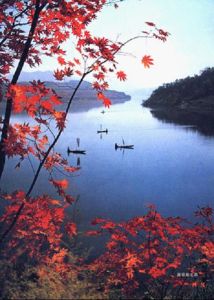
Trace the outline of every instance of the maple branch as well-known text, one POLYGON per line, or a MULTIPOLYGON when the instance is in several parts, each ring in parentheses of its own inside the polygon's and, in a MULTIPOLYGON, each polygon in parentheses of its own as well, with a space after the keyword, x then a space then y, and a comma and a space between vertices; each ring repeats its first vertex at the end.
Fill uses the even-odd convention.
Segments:
MULTIPOLYGON (((41 170, 45 162, 51 151, 52 150, 59 139, 64 129, 60 129, 56 137, 52 143, 49 147, 40 163, 33 180, 27 193, 26 192, 26 196, 28 199, 35 185, 41 170)), ((81 84, 85 77, 93 71, 92 67, 93 65, 91 67, 87 72, 83 73, 83 74, 74 91, 72 94, 67 106, 65 113, 65 121, 71 105, 71 104, 81 84)), ((24 207, 24 203, 22 203, 19 208, 17 212, 13 221, 9 227, 5 232, 0 239, 0 243, 2 242, 12 229, 16 223, 22 210, 24 207)), ((136 39, 144 37, 145 36, 137 36, 135 37, 130 39, 123 43, 119 48, 119 49, 115 50, 114 55, 119 52, 119 50, 128 43, 136 39)), ((108 59, 106 59, 99 65, 101 65, 108 61, 108 59)))
MULTIPOLYGON (((52 143, 49 147, 39 165, 36 172, 32 182, 26 194, 26 199, 29 199, 31 193, 36 183, 41 170, 45 162, 51 151, 52 150, 59 139, 64 129, 63 127, 62 129, 60 129, 56 137, 52 143)), ((0 243, 2 243, 7 236, 11 231, 15 225, 25 205, 23 201, 16 213, 14 218, 7 230, 4 232, 0 238, 0 243)), ((65 111, 65 120, 66 120, 71 104, 82 82, 87 74, 88 73, 84 73, 81 78, 73 92, 71 96, 65 111)))
MULTIPOLYGON (((133 41, 137 39, 144 38, 152 38, 152 36, 147 36, 139 35, 134 37, 133 37, 122 43, 120 43, 121 45, 113 52, 111 53, 114 55, 118 54, 118 53, 124 46, 133 41)), ((88 69, 88 73, 91 73, 93 70, 93 66, 97 64, 98 62, 99 66, 101 66, 107 62, 108 61, 113 62, 107 58, 105 59, 101 62, 99 62, 102 57, 102 55, 100 55, 92 64, 88 69)))
POLYGON ((5 231, 2 235, 0 239, 0 245, 3 242, 6 237, 10 232, 15 225, 20 215, 22 210, 24 207, 24 201, 20 206, 17 212, 16 213, 14 218, 7 230, 5 230, 5 231))
POLYGON ((23 15, 30 7, 31 6, 26 6, 26 8, 14 17, 14 20, 10 30, 1 41, 0 43, 0 47, 2 47, 2 46, 7 39, 11 36, 11 32, 12 33, 14 28, 18 26, 21 26, 30 24, 29 22, 23 23, 16 23, 17 19, 23 15))
POLYGON ((123 2, 125 0, 109 0, 104 4, 108 6, 109 5, 110 5, 123 2))
MULTIPOLYGON (((40 163, 33 180, 27 193, 26 194, 27 197, 29 197, 34 187, 40 172, 48 156, 55 145, 59 139, 64 129, 62 129, 64 128, 60 129, 54 140, 51 145, 50 145, 43 158, 41 162, 40 163)), ((88 74, 86 73, 84 73, 81 78, 71 96, 66 109, 65 112, 65 121, 67 117, 67 115, 68 113, 72 102, 74 97, 86 75, 88 74)))
POLYGON ((28 153, 28 160, 31 167, 32 171, 34 174, 35 176, 35 169, 32 162, 30 157, 28 153))
MULTIPOLYGON (((39 17, 40 14, 43 8, 45 7, 46 3, 40 6, 40 1, 42 0, 36 0, 34 16, 32 21, 30 30, 21 56, 18 65, 11 81, 11 84, 16 84, 23 68, 25 62, 28 56, 35 30, 38 23, 39 17)), ((13 101, 11 97, 7 99, 7 100, 4 119, 4 125, 3 125, 1 138, 0 145, 0 180, 4 169, 6 154, 4 148, 4 140, 6 140, 8 135, 8 129, 10 121, 12 109, 13 101)))
POLYGON ((68 174, 64 172, 59 168, 55 166, 54 165, 54 169, 58 172, 64 176, 65 176, 69 178, 73 177, 77 177, 79 175, 69 174, 68 174))
MULTIPOLYGON (((20 61, 11 83, 14 84, 16 83, 28 54, 33 36, 39 16, 41 9, 47 4, 43 4, 43 6, 39 7, 40 0, 37 0, 38 7, 35 11, 34 18, 34 22, 32 22, 32 26, 26 44, 27 51, 22 53, 22 61, 20 58, 20 61)), ((65 128, 61 128, 51 144, 44 155, 40 162, 34 177, 30 186, 26 194, 26 198, 28 199, 37 181, 39 175, 50 153, 56 144, 60 137, 64 129, 65 128)), ((93 71, 93 65, 99 62, 99 66, 101 66, 107 62, 112 60, 105 58, 101 63, 99 61, 102 56, 98 57, 90 67, 89 66, 87 71, 84 72, 82 76, 72 94, 69 101, 65 111, 65 120, 66 120, 71 104, 81 84, 85 77, 93 71)), ((13 228, 17 221, 24 207, 24 203, 22 203, 17 211, 13 220, 8 229, 5 231, 0 239, 0 244, 10 232, 13 228)), ((148 38, 148 36, 143 36, 139 35, 129 39, 125 42, 120 44, 120 46, 111 54, 116 55, 121 49, 123 47, 132 41, 141 38, 148 38)), ((9 125, 10 116, 12 105, 12 99, 8 99, 10 100, 10 105, 9 103, 10 109, 8 114, 9 116, 8 120, 5 117, 5 121, 4 125, 6 129, 6 139, 7 135, 7 124, 9 125)), ((1 152, 3 149, 2 147, 4 139, 2 137, 1 146, 1 152)), ((0 179, 3 170, 0 169, 0 179)), ((5 161, 5 152, 4 154, 4 163, 5 161)), ((6 112, 7 114, 7 109, 6 112)))

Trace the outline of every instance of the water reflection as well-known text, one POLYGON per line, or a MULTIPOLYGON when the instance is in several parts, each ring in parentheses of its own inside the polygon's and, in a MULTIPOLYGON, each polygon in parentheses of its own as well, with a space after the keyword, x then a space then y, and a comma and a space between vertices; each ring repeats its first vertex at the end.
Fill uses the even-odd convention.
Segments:
POLYGON ((76 165, 79 167, 81 163, 80 159, 80 155, 84 155, 86 154, 86 150, 81 150, 80 147, 80 138, 76 138, 76 141, 77 145, 76 149, 70 149, 68 146, 67 151, 68 157, 71 154, 73 154, 77 156, 77 161, 76 165))
MULTIPOLYGON (((134 99, 128 103, 114 105, 102 115, 99 108, 85 112, 69 114, 67 126, 59 142, 56 146, 56 151, 66 155, 67 147, 71 150, 87 151, 85 155, 71 153, 67 158, 70 164, 81 166, 80 170, 72 174, 67 192, 75 198, 80 198, 75 208, 79 210, 76 214, 77 224, 84 230, 89 228, 91 220, 96 217, 103 217, 120 221, 139 215, 144 214, 146 210, 145 205, 149 203, 154 203, 162 214, 174 216, 191 217, 197 205, 204 206, 212 203, 214 196, 214 150, 214 138, 208 138, 198 134, 192 129, 188 131, 181 126, 160 122, 149 109, 141 107, 141 99, 138 101, 134 99), (134 150, 126 149, 115 151, 115 143, 123 147, 122 136, 124 140, 124 145, 134 145, 134 150), (104 129, 108 129, 108 134, 103 133, 103 139, 96 133, 102 123, 104 129), (78 147, 77 136, 81 139, 78 147)), ((12 159, 7 161, 7 169, 4 175, 3 187, 5 191, 27 188, 31 183, 29 162, 25 161, 21 164, 21 168, 14 169, 18 162, 12 159)), ((45 193, 55 196, 55 192, 47 182, 48 176, 44 170, 38 180, 34 193, 39 194, 45 193)), ((198 127, 187 118, 184 122, 178 124, 198 127)), ((209 125, 213 130, 213 121, 209 125)))
POLYGON ((103 134, 108 134, 108 129, 107 128, 105 129, 102 128, 102 124, 101 123, 100 128, 101 129, 97 130, 97 134, 99 134, 101 140, 103 138, 103 134))
POLYGON ((116 143, 115 144, 115 151, 119 150, 118 149, 123 151, 123 153, 124 155, 124 151, 127 149, 128 150, 133 150, 134 149, 134 145, 127 145, 122 137, 122 144, 120 145, 116 143))
POLYGON ((133 145, 127 146, 118 146, 116 142, 115 145, 115 151, 119 150, 118 149, 123 152, 121 153, 124 155, 126 150, 134 150, 133 146, 134 147, 133 145))
POLYGON ((169 110, 151 110, 152 115, 159 120, 163 121, 161 122, 172 123, 177 124, 185 126, 186 130, 190 130, 199 132, 199 133, 204 135, 210 137, 214 136, 214 113, 206 113, 208 114, 197 112, 189 112, 184 110, 180 110, 176 109, 176 110, 171 109, 169 110))

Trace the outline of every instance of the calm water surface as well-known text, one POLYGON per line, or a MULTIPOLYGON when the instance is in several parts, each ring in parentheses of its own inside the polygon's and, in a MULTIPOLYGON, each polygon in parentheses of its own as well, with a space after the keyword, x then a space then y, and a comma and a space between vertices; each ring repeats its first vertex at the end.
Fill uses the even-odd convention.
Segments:
MULTIPOLYGON (((76 138, 80 137, 80 148, 86 150, 86 156, 80 156, 81 170, 69 179, 70 183, 69 192, 75 196, 79 196, 75 211, 72 211, 81 228, 88 228, 92 217, 105 217, 117 220, 124 220, 145 213, 145 205, 151 203, 155 204, 160 212, 166 215, 179 215, 185 217, 191 217, 198 206, 212 205, 214 197, 214 138, 204 136, 196 131, 192 130, 191 126, 182 126, 164 123, 155 119, 147 108, 142 108, 140 99, 134 98, 129 102, 112 106, 105 114, 101 113, 102 109, 93 109, 87 112, 70 114, 67 128, 56 149, 65 155, 71 164, 76 165, 78 156, 73 155, 67 156, 67 147, 76 148, 76 138), (114 143, 122 144, 122 137, 127 144, 134 144, 134 150, 115 151, 114 143), (110 132, 101 136, 97 132, 100 128, 100 124, 110 132)), ((22 169, 14 171, 14 162, 9 160, 8 169, 4 176, 4 189, 11 188, 16 189, 30 184, 32 172, 28 162, 24 163, 22 169)), ((40 177, 34 193, 54 193, 42 176, 40 177)))

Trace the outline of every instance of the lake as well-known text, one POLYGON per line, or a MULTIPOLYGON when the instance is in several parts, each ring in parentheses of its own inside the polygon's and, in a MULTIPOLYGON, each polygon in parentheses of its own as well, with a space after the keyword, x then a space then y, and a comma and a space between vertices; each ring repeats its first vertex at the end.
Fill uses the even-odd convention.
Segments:
MULTIPOLYGON (((103 108, 92 109, 86 112, 76 113, 70 113, 67 127, 56 148, 68 159, 70 163, 76 166, 78 158, 80 158, 81 171, 74 173, 70 179, 69 192, 79 198, 74 208, 71 212, 81 229, 90 228, 90 221, 95 217, 103 217, 121 221, 145 213, 147 204, 154 203, 159 211, 166 216, 179 216, 191 218, 198 206, 212 205, 214 197, 214 137, 201 134, 193 125, 177 125, 159 120, 153 116, 148 108, 142 108, 140 97, 133 97, 131 101, 122 104, 114 105, 109 109, 105 109, 106 113, 102 114, 103 108), (67 155, 67 147, 76 148, 76 137, 80 138, 80 148, 86 150, 86 155, 67 155), (128 144, 134 144, 134 150, 127 149, 115 151, 115 143, 122 144, 122 139, 128 144), (101 124, 103 129, 108 129, 108 134, 97 134, 101 124)), ((3 178, 3 190, 8 188, 15 189, 29 185, 31 181, 32 171, 28 162, 24 163, 21 169, 14 171, 14 160, 8 160, 8 166, 3 178)), ((53 193, 52 188, 47 185, 44 177, 40 177, 34 193, 53 193)))

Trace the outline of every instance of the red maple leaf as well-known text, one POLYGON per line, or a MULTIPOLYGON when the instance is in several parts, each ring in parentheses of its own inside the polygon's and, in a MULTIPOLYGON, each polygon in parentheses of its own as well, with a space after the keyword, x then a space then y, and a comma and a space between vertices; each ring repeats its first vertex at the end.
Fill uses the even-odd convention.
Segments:
POLYGON ((94 76, 97 80, 102 81, 103 81, 105 77, 104 73, 100 72, 98 74, 94 74, 94 76))
POLYGON ((75 58, 74 57, 74 62, 78 65, 80 65, 81 64, 79 59, 75 58))
POLYGON ((65 229, 69 236, 72 236, 77 235, 77 228, 75 223, 68 223, 67 225, 66 223, 65 229))
POLYGON ((106 221, 106 219, 100 218, 96 218, 92 220, 91 223, 93 225, 102 224, 100 223, 105 223, 106 221))
POLYGON ((68 180, 64 179, 62 180, 52 180, 53 184, 57 187, 61 189, 67 189, 68 187, 68 180))
POLYGON ((110 99, 105 96, 102 92, 98 92, 97 95, 98 100, 102 100, 104 105, 104 106, 109 108, 111 104, 112 104, 110 99))
POLYGON ((54 77, 58 80, 63 80, 64 74, 65 73, 61 70, 56 69, 58 70, 54 71, 54 77))
POLYGON ((127 79, 127 75, 122 71, 119 71, 115 74, 117 74, 117 78, 121 81, 125 81, 127 79))
POLYGON ((153 57, 152 59, 150 55, 144 55, 141 61, 145 68, 150 68, 150 66, 154 64, 153 61, 153 57))
POLYGON ((152 26, 152 27, 156 25, 152 22, 145 22, 148 26, 152 26))
POLYGON ((65 59, 61 56, 60 55, 57 59, 60 65, 64 65, 66 63, 65 59))
POLYGON ((104 96, 103 101, 104 106, 109 108, 111 104, 112 104, 110 99, 106 97, 105 98, 104 96))
POLYGON ((97 98, 100 100, 103 100, 104 96, 102 92, 98 92, 97 94, 97 98))

